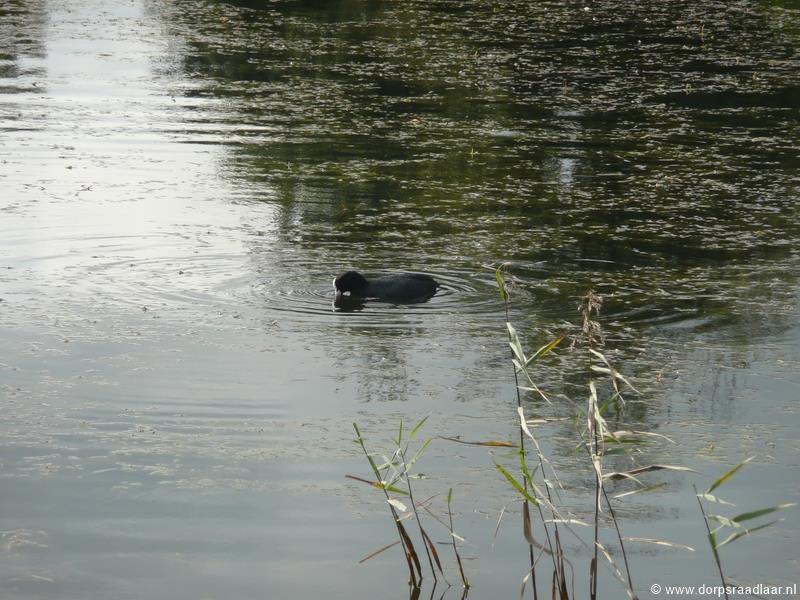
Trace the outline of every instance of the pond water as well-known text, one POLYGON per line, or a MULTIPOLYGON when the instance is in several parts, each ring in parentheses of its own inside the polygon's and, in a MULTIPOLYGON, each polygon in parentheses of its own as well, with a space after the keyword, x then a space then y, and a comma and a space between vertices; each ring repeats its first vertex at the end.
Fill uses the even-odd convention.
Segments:
MULTIPOLYGON (((664 435, 626 457, 609 457, 608 470, 659 462, 687 466, 698 473, 653 473, 642 481, 662 488, 616 501, 623 535, 691 545, 695 552, 629 541, 634 587, 646 599, 652 583, 697 585, 717 582, 693 492, 748 456, 757 457, 719 491, 741 511, 800 500, 800 249, 800 8, 796 2, 540 2, 456 0, 311 1, 7 0, 0 7, 0 452, 0 596, 11 599, 170 598, 407 598, 404 562, 396 547, 360 566, 357 560, 393 540, 392 522, 378 494, 344 475, 370 476, 351 429, 357 421, 371 446, 387 450, 399 424, 428 418, 421 435, 515 441, 515 388, 493 269, 507 260, 512 277, 510 317, 530 348, 579 329, 577 305, 589 287, 603 296, 604 352, 637 388, 612 425, 664 435), (333 311, 332 277, 353 267, 372 275, 404 270, 432 273, 444 286, 429 302, 407 306, 369 302, 355 312, 333 311)), ((436 439, 419 462, 418 497, 432 496, 437 515, 451 486, 472 597, 517 597, 527 558, 515 494, 494 467, 493 458, 514 468, 510 453, 436 439)), ((589 395, 585 351, 563 348, 536 372, 555 404, 524 396, 527 416, 553 419, 535 430, 563 483, 563 508, 577 518, 591 518, 594 488, 571 417, 589 395)), ((798 511, 788 509, 782 522, 721 550, 726 571, 733 581, 782 585, 800 581, 798 511)), ((587 590, 589 549, 569 536, 579 597, 587 590)), ((603 568, 600 597, 624 597, 623 588, 603 568)), ((460 589, 432 589, 428 577, 421 597, 460 598, 460 589)), ((430 519, 436 541, 448 541, 447 531, 430 519)), ((444 547, 448 580, 459 579, 444 547)))

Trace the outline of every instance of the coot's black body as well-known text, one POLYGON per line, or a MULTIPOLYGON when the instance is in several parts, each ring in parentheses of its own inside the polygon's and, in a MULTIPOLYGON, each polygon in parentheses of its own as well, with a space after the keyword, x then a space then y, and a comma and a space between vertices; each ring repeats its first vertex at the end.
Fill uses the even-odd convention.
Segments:
POLYGON ((384 276, 368 280, 356 271, 348 271, 338 276, 334 281, 337 297, 347 293, 353 298, 374 299, 400 303, 420 302, 431 298, 440 286, 434 278, 426 274, 408 273, 384 276))

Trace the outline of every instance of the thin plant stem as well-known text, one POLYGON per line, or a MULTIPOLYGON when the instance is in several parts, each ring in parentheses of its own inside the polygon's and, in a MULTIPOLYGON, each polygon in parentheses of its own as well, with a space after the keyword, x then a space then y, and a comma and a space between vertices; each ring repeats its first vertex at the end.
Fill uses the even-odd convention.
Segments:
MULTIPOLYGON (((609 511, 616 532, 622 555, 630 592, 635 595, 630 568, 624 543, 616 516, 611 502, 600 475, 595 468, 596 473, 595 516, 595 548, 594 552, 595 576, 592 582, 591 598, 595 600, 597 592, 597 576, 599 531, 599 517, 600 501, 599 494, 602 494, 609 511)), ((582 308, 583 318, 583 331, 586 336, 590 348, 594 346, 595 335, 600 333, 600 325, 591 320, 591 313, 593 309, 599 313, 600 301, 590 289, 585 296, 585 303, 582 308)), ((592 411, 590 418, 593 424, 593 434, 594 454, 597 454, 599 446, 599 438, 597 428, 597 421, 592 411)), ((593 459, 592 453, 590 449, 590 459, 593 459)))
POLYGON ((626 551, 619 526, 614 510, 607 492, 603 485, 601 489, 613 523, 616 531, 619 542, 627 577, 630 590, 635 594, 632 581, 632 578, 626 551))
POLYGON ((707 531, 709 543, 711 547, 714 558, 718 571, 726 600, 729 600, 726 582, 723 572, 720 559, 708 521, 702 502, 698 494, 697 488, 693 484, 693 487, 707 531))
MULTIPOLYGON (((599 543, 599 531, 600 491, 603 486, 599 466, 593 465, 596 480, 595 489, 594 547, 593 569, 592 571, 590 595, 591 600, 596 600, 597 596, 597 583, 599 543)), ((599 460, 598 449, 598 442, 597 425, 594 414, 595 407, 593 405, 594 400, 590 400, 591 409, 590 418, 593 424, 592 428, 593 440, 592 439, 593 447, 590 457, 592 461, 599 460)))
POLYGON ((426 535, 423 529, 413 494, 408 471, 405 459, 405 451, 401 449, 398 454, 401 460, 405 480, 413 513, 418 526, 419 531, 429 564, 434 581, 434 589, 438 580, 429 548, 426 542, 426 535))
MULTIPOLYGON (((604 485, 601 482, 600 490, 604 498, 616 532, 619 543, 630 591, 635 594, 633 589, 632 576, 624 543, 614 509, 604 485)), ((590 455, 591 459, 591 449, 587 447, 587 451, 590 455)), ((597 506, 596 508, 595 523, 597 523, 597 506)), ((595 550, 598 550, 597 544, 595 544, 595 550)), ((598 553, 595 551, 595 556, 598 553)))
MULTIPOLYGON (((415 589, 417 589, 422 579, 422 574, 417 565, 418 573, 415 573, 415 567, 416 559, 412 561, 415 552, 401 524, 395 508, 389 502, 390 511, 403 548, 409 571, 409 583, 415 589)), ((376 465, 366 448, 363 438, 356 423, 352 423, 357 436, 357 440, 369 462, 378 481, 380 483, 381 477, 376 465)), ((388 504, 390 497, 385 487, 381 486, 388 504)))
POLYGON ((464 571, 460 555, 456 543, 454 532, 451 503, 452 493, 452 488, 448 491, 447 502, 447 506, 452 546, 455 554, 462 583, 465 589, 469 589, 470 585, 464 571))
MULTIPOLYGON (((529 544, 529 553, 531 580, 534 600, 538 600, 538 592, 536 582, 535 557, 533 545, 529 544)), ((554 567, 556 573, 560 572, 558 561, 556 557, 556 552, 552 544, 541 505, 539 502, 538 507, 548 542, 552 552, 554 567)), ((510 321, 508 295, 503 277, 501 285, 503 286, 502 293, 504 304, 505 319, 509 341, 511 341, 511 335, 507 328, 510 321)), ((515 387, 517 406, 520 410, 522 405, 517 368, 513 364, 515 387)), ((521 425, 519 426, 520 450, 524 457, 526 451, 524 432, 521 425)), ((527 475, 523 472, 523 483, 527 492, 529 485, 527 475)), ((542 464, 541 455, 539 459, 543 474, 544 472, 544 465, 542 464)), ((549 489, 547 489, 548 498, 549 500, 549 489)))

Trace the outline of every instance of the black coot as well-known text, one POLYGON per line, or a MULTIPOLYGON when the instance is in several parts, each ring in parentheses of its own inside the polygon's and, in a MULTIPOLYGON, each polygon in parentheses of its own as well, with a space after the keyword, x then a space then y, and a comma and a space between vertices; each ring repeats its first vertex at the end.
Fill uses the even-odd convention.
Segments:
POLYGON ((434 278, 426 274, 407 273, 384 276, 369 280, 356 271, 348 271, 335 278, 333 283, 336 290, 337 298, 348 293, 352 298, 376 299, 391 302, 399 302, 403 303, 424 301, 432 297, 440 286, 434 278))

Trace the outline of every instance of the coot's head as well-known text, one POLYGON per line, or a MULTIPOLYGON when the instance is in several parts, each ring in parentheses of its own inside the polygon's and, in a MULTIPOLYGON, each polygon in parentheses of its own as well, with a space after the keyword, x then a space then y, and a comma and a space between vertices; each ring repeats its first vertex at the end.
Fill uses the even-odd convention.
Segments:
POLYGON ((369 283, 361 274, 355 271, 348 271, 336 277, 333 282, 337 295, 348 293, 357 294, 368 287, 369 283))

